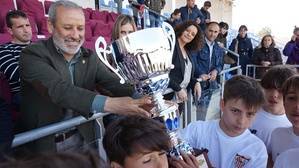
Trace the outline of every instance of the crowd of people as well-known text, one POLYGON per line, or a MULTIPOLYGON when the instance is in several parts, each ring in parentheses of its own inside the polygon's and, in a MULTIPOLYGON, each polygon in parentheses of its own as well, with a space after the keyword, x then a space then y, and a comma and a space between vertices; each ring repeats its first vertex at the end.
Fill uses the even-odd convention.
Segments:
MULTIPOLYGON (((6 161, 0 167, 76 167, 98 167, 127 168, 156 167, 195 168, 201 165, 195 153, 182 153, 180 158, 166 155, 173 145, 165 127, 161 122, 151 119, 154 101, 151 96, 140 95, 130 83, 120 84, 117 75, 110 71, 98 58, 95 52, 82 47, 85 37, 85 18, 82 8, 75 3, 67 0, 60 0, 52 3, 49 9, 48 28, 51 35, 48 39, 32 43, 32 29, 27 15, 19 10, 9 11, 6 16, 6 22, 12 41, 0 47, 0 161, 6 161), (102 142, 108 159, 104 160, 98 154, 93 152, 98 146, 93 142, 96 138, 95 122, 89 122, 11 149, 13 134, 31 130, 78 116, 89 118, 95 114, 104 112, 111 113, 103 118, 106 131, 102 142)), ((179 136, 196 150, 207 149, 207 161, 209 166, 218 167, 291 167, 299 164, 295 156, 299 153, 299 80, 297 69, 283 65, 280 50, 275 47, 273 35, 264 35, 259 46, 254 49, 247 33, 248 29, 246 25, 240 26, 238 35, 229 46, 226 38, 229 27, 228 23, 212 21, 209 9, 212 5, 210 1, 205 1, 200 10, 193 0, 186 0, 186 6, 174 10, 167 22, 174 28, 176 39, 172 60, 174 67, 169 74, 169 86, 174 92, 164 95, 164 99, 178 103, 179 114, 186 113, 184 105, 188 98, 187 94, 190 90, 194 96, 198 121, 192 122, 179 132, 179 136), (224 88, 220 88, 219 73, 223 70, 224 64, 236 65, 240 63, 243 75, 236 75, 224 83, 224 88), (213 95, 220 94, 220 89, 224 90, 219 106, 211 111, 215 114, 214 118, 206 117, 213 95), (251 63, 263 66, 255 73, 260 82, 245 75, 247 65, 251 63), (225 48, 239 54, 239 58, 225 52, 225 48)), ((128 15, 120 14, 113 27, 111 39, 114 41, 138 30, 138 19, 128 15)), ((295 27, 292 37, 283 50, 283 54, 288 57, 287 64, 299 64, 299 28, 295 27)), ((159 14, 167 1, 144 0, 136 3, 135 7, 143 3, 155 12, 150 12, 152 28, 160 25, 159 14)), ((111 43, 117 62, 123 62, 123 57, 116 45, 111 43)))

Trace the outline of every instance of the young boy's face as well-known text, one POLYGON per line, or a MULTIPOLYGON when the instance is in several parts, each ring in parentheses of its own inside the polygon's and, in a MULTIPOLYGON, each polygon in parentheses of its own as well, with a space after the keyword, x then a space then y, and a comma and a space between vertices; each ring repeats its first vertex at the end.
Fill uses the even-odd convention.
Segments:
POLYGON ((168 162, 167 158, 166 153, 165 151, 149 151, 147 152, 135 154, 131 156, 126 157, 125 162, 123 168, 168 168, 168 162))
POLYGON ((277 90, 278 89, 264 89, 265 97, 266 100, 265 105, 268 110, 270 110, 270 112, 277 112, 278 110, 282 111, 284 110, 283 101, 283 97, 282 93, 277 90))
POLYGON ((284 106, 287 117, 294 127, 299 129, 299 90, 295 91, 294 89, 291 89, 286 93, 284 101, 284 106))
POLYGON ((223 115, 220 120, 220 126, 223 131, 229 136, 234 137, 242 134, 246 129, 250 127, 253 120, 254 120, 257 109, 252 108, 250 109, 246 107, 246 106, 241 99, 232 99, 225 102, 221 99, 221 109, 223 113, 223 115))

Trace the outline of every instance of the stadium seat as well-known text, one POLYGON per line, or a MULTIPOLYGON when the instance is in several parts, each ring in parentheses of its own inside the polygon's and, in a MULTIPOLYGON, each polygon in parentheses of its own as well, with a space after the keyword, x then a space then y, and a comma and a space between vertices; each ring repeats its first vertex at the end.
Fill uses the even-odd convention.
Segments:
POLYGON ((13 10, 15 9, 14 4, 12 0, 0 0, 0 33, 5 33, 7 32, 7 28, 5 18, 8 11, 13 10))

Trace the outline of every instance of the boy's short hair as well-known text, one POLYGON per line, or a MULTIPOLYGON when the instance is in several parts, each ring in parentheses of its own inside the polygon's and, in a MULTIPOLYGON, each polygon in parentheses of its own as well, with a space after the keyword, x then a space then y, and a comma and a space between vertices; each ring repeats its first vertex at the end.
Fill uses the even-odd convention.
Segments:
POLYGON ((275 89, 279 90, 281 89, 283 84, 287 79, 296 74, 296 72, 295 70, 288 67, 284 65, 280 65, 273 67, 268 70, 264 75, 262 78, 261 82, 261 86, 265 89, 275 89))
POLYGON ((27 16, 23 11, 19 10, 12 10, 10 11, 6 14, 6 23, 8 28, 12 28, 13 23, 12 23, 11 19, 15 18, 14 19, 18 18, 22 17, 20 18, 25 18, 26 20, 27 16))
POLYGON ((170 138, 166 131, 165 126, 160 122, 153 119, 146 118, 138 116, 126 116, 110 124, 106 130, 103 140, 103 146, 111 163, 113 161, 114 161, 124 166, 124 162, 127 156, 131 156, 138 153, 143 153, 147 151, 159 151, 163 150, 168 151, 171 146, 170 138))
POLYGON ((262 89, 259 83, 253 79, 249 77, 241 75, 237 75, 228 80, 225 84, 224 88, 224 92, 223 99, 225 104, 228 100, 241 99, 248 109, 249 108, 259 108, 264 102, 264 94, 262 89))
POLYGON ((287 79, 284 84, 283 83, 282 90, 283 98, 285 99, 286 94, 287 96, 288 91, 292 90, 297 91, 299 90, 299 77, 298 75, 294 75, 296 76, 293 76, 287 79))

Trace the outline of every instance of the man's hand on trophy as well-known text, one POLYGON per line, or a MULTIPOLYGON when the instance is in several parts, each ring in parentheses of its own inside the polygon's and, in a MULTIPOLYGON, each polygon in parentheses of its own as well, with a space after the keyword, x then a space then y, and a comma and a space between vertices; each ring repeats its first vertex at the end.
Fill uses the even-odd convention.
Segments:
POLYGON ((129 97, 115 97, 117 98, 108 97, 106 100, 105 104, 104 109, 105 112, 109 112, 117 114, 128 115, 140 115, 148 117, 152 116, 150 115, 152 114, 148 111, 142 108, 143 107, 148 105, 148 106, 152 105, 152 101, 150 97, 143 97, 139 99, 133 99, 129 97))
POLYGON ((197 101, 201 96, 201 92, 202 92, 201 86, 199 82, 196 82, 195 86, 194 87, 194 95, 197 101))
POLYGON ((182 102, 187 101, 187 93, 185 89, 181 89, 180 91, 176 92, 177 97, 178 101, 178 102, 182 102))
POLYGON ((178 158, 174 157, 171 157, 169 160, 169 164, 171 168, 199 168, 199 163, 196 158, 196 157, 191 154, 188 154, 181 152, 181 155, 183 159, 178 158))

